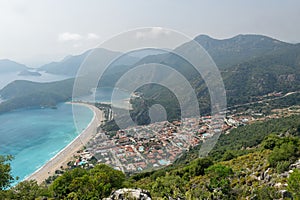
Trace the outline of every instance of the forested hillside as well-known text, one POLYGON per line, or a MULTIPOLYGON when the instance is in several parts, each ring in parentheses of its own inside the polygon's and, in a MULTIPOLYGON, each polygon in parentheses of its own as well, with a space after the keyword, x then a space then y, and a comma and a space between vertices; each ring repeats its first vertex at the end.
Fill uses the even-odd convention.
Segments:
POLYGON ((36 107, 34 108, 47 107, 55 107, 58 103, 67 101, 71 100, 73 88, 74 78, 66 80, 48 83, 37 83, 35 82, 18 80, 11 83, 2 89, 0 92, 2 99, 7 100, 0 104, 0 113, 23 108, 29 108, 36 107))
MULTIPOLYGON (((173 164, 160 170, 140 173, 127 177, 122 173, 104 165, 98 165, 92 169, 85 169, 77 168, 66 172, 49 185, 42 185, 38 186, 35 181, 26 181, 21 183, 7 191, 0 191, 2 199, 10 198, 17 199, 33 199, 39 197, 45 197, 57 199, 100 199, 108 196, 114 190, 119 188, 128 187, 134 188, 136 187, 145 189, 149 191, 153 199, 179 199, 277 199, 281 198, 288 199, 299 199, 300 173, 300 116, 294 115, 286 118, 268 120, 232 130, 229 135, 222 135, 218 143, 208 157, 202 158, 198 158, 198 152, 199 146, 183 155, 173 164)), ((0 178, 3 181, 10 176, 0 178)), ((4 166, 2 161, 0 166, 4 166)), ((2 185, 3 190, 6 185, 2 185)))

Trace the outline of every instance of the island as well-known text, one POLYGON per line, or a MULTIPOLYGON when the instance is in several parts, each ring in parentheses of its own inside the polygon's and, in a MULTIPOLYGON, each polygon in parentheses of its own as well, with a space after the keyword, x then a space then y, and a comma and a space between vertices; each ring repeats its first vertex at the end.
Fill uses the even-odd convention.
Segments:
POLYGON ((24 70, 20 72, 19 72, 18 76, 41 76, 42 74, 38 72, 34 71, 24 70))

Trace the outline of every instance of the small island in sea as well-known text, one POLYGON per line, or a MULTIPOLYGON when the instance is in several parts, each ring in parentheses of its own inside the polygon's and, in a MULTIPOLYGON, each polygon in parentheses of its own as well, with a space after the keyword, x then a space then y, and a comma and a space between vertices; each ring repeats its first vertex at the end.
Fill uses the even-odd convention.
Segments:
POLYGON ((36 71, 24 70, 20 72, 19 72, 18 76, 41 76, 42 74, 36 71))

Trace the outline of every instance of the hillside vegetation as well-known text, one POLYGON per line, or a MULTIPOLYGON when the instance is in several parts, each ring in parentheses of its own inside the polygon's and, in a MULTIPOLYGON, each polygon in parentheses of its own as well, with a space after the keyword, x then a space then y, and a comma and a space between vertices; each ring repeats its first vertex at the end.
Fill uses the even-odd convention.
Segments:
POLYGON ((250 199, 278 199, 283 197, 285 199, 299 199, 300 173, 300 116, 289 116, 291 117, 270 120, 266 122, 257 123, 235 129, 227 135, 222 135, 217 145, 211 153, 209 157, 202 158, 198 158, 198 152, 197 148, 190 151, 185 154, 173 164, 165 168, 156 171, 140 173, 127 177, 121 172, 113 169, 105 165, 98 165, 92 169, 85 169, 77 168, 66 172, 49 185, 38 185, 33 181, 20 182, 17 186, 6 191, 2 190, 0 195, 2 199, 33 199, 40 197, 47 197, 51 199, 100 199, 108 196, 115 189, 126 187, 137 187, 149 190, 153 199, 250 199))
POLYGON ((41 107, 55 107, 58 103, 67 101, 71 99, 72 95, 73 85, 74 81, 75 80, 71 79, 66 80, 48 83, 38 83, 29 81, 17 80, 4 87, 0 92, 1 97, 6 100, 0 104, 0 113, 22 108, 41 107))

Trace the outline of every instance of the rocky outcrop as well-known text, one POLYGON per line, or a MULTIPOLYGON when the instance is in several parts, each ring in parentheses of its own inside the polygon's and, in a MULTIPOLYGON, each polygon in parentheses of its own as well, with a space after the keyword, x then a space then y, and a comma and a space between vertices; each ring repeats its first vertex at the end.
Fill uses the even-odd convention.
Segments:
POLYGON ((127 188, 123 188, 118 190, 117 190, 113 192, 109 198, 105 198, 102 200, 152 200, 151 196, 149 192, 150 191, 139 189, 133 189, 127 188))
POLYGON ((286 83, 293 82, 296 80, 296 75, 294 74, 289 74, 285 75, 279 75, 278 77, 278 81, 282 83, 286 83))
POLYGON ((300 159, 298 160, 294 163, 289 166, 289 170, 284 172, 279 175, 284 178, 288 178, 291 173, 294 173, 292 172, 296 169, 300 169, 300 159))
POLYGON ((291 199, 292 198, 292 194, 286 190, 280 190, 279 193, 280 193, 282 198, 284 199, 288 198, 291 199))
POLYGON ((298 161, 293 164, 290 165, 290 169, 300 169, 300 158, 298 161))

